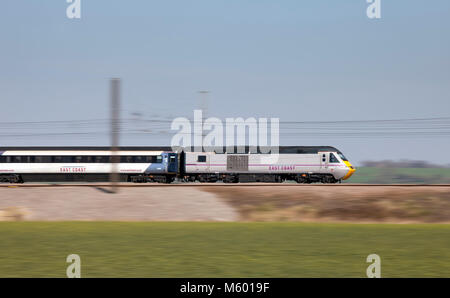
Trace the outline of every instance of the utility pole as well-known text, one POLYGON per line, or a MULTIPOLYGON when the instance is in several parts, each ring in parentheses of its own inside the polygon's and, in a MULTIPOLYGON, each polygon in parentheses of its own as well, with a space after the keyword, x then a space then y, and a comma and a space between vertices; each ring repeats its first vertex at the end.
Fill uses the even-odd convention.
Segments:
POLYGON ((110 177, 111 185, 111 192, 115 194, 118 190, 117 186, 120 178, 118 169, 119 157, 118 153, 119 147, 119 137, 120 125, 119 121, 120 117, 120 86, 121 80, 118 78, 112 78, 110 81, 110 95, 111 103, 110 107, 111 111, 111 169, 110 177))
POLYGON ((204 129, 203 129, 206 118, 207 120, 208 110, 208 99, 207 97, 210 92, 208 91, 202 90, 197 92, 200 94, 200 102, 199 107, 202 112, 202 131, 201 138, 202 142, 201 147, 203 152, 203 142, 206 135, 204 129))
MULTIPOLYGON (((202 112, 202 124, 203 126, 205 121, 208 117, 208 93, 209 95, 210 91, 198 91, 198 92, 200 95, 200 108, 202 112)), ((205 136, 205 133, 203 129, 202 130, 202 141, 205 136)))
POLYGON ((200 100, 200 108, 202 111, 202 117, 203 123, 206 118, 207 120, 208 110, 208 93, 209 95, 210 91, 198 91, 201 97, 200 100))

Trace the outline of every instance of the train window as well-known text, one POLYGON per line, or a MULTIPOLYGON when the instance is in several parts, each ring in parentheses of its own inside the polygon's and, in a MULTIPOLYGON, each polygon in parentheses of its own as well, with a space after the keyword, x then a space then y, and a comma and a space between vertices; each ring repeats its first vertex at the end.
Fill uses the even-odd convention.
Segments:
POLYGON ((198 162, 206 162, 206 156, 204 155, 199 155, 197 161, 198 162))
POLYGON ((339 161, 336 156, 332 153, 330 153, 330 163, 339 163, 339 161))
POLYGON ((123 163, 132 163, 133 161, 133 156, 121 156, 120 158, 120 162, 123 163))
POLYGON ((52 159, 52 157, 50 156, 35 156, 34 159, 34 163, 51 163, 52 159))
POLYGON ((176 162, 176 156, 172 155, 169 157, 169 162, 172 163, 176 162))
POLYGON ((93 162, 98 163, 109 163, 109 156, 95 156, 94 159, 95 161, 93 162))
POLYGON ((341 158, 343 161, 349 161, 347 159, 342 153, 338 152, 338 154, 341 158))
POLYGON ((12 160, 14 160, 11 162, 16 163, 22 163, 22 156, 14 156, 12 160))
POLYGON ((91 163, 92 157, 90 156, 81 156, 81 162, 84 163, 91 163))
POLYGON ((6 163, 7 161, 6 160, 6 156, 0 156, 0 163, 6 163))
POLYGON ((162 163, 162 156, 145 156, 144 158, 143 156, 143 161, 141 162, 150 163, 162 163))
POLYGON ((62 156, 62 162, 65 163, 72 163, 73 161, 73 157, 71 156, 62 156))
POLYGON ((142 156, 134 156, 134 163, 144 163, 145 161, 144 157, 142 156))

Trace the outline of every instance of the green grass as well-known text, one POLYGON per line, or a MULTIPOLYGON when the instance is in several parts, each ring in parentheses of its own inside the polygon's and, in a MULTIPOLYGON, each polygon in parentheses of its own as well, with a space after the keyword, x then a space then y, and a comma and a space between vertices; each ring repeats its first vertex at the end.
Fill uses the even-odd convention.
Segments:
POLYGON ((0 222, 0 277, 64 277, 67 268, 66 257, 70 254, 80 254, 82 277, 364 277, 367 268, 366 257, 373 252, 381 256, 382 277, 450 277, 450 225, 377 225, 331 224, 267 223, 190 223, 98 222, 0 222))
POLYGON ((349 183, 388 184, 404 183, 421 184, 446 184, 450 183, 450 168, 383 168, 363 167, 359 167, 350 179, 346 180, 345 183, 349 183))

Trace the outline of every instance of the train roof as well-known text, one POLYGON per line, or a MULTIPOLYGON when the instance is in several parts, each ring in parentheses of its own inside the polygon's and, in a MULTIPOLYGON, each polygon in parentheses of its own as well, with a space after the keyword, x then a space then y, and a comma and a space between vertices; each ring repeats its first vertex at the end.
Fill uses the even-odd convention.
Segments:
MULTIPOLYGON (((19 146, 17 147, 0 147, 0 151, 111 151, 111 146, 19 146)), ((173 151, 171 147, 145 146, 121 146, 117 148, 121 151, 173 151)))
MULTIPOLYGON (((110 151, 112 147, 106 146, 53 146, 19 146, 17 147, 0 147, 0 151, 110 151)), ((279 153, 304 154, 313 154, 324 151, 340 152, 337 148, 330 146, 278 146, 279 153)), ((195 147, 180 147, 174 148, 167 146, 120 146, 117 150, 124 151, 189 151, 193 152, 197 151, 195 147), (191 150, 185 150, 189 148, 191 150)), ((254 153, 256 152, 261 153, 276 152, 270 146, 256 147, 243 146, 239 153, 246 153, 250 152, 254 153)), ((228 147, 212 147, 213 151, 218 152, 229 152, 228 147)), ((238 152, 236 145, 233 152, 238 152)), ((202 152, 208 151, 203 148, 202 152)))
MULTIPOLYGON (((329 151, 336 152, 340 152, 337 148, 330 146, 278 146, 278 153, 285 154, 315 154, 319 152, 329 151)), ((214 151, 217 153, 225 153, 223 152, 232 153, 272 153, 277 152, 275 147, 265 146, 259 147, 241 146, 239 152, 237 146, 232 147, 211 147, 206 150, 203 148, 202 152, 210 151, 214 151)), ((199 150, 195 150, 195 147, 190 147, 189 151, 194 152, 199 150)), ((186 148, 183 148, 184 151, 187 151, 186 148)))

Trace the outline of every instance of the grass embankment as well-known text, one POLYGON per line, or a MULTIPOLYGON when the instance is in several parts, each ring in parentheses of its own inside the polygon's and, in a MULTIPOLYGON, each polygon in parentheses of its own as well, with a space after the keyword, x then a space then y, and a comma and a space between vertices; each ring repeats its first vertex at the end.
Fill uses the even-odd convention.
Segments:
POLYGON ((367 265, 366 256, 376 252, 381 258, 382 277, 450 277, 450 225, 369 225, 335 224, 265 223, 159 223, 89 222, 0 222, 0 277, 65 277, 67 265, 66 258, 69 254, 78 254, 81 258, 81 277, 365 277, 367 265))
POLYGON ((350 179, 343 182, 346 183, 380 184, 450 184, 450 168, 386 168, 364 167, 358 167, 357 170, 350 179))

